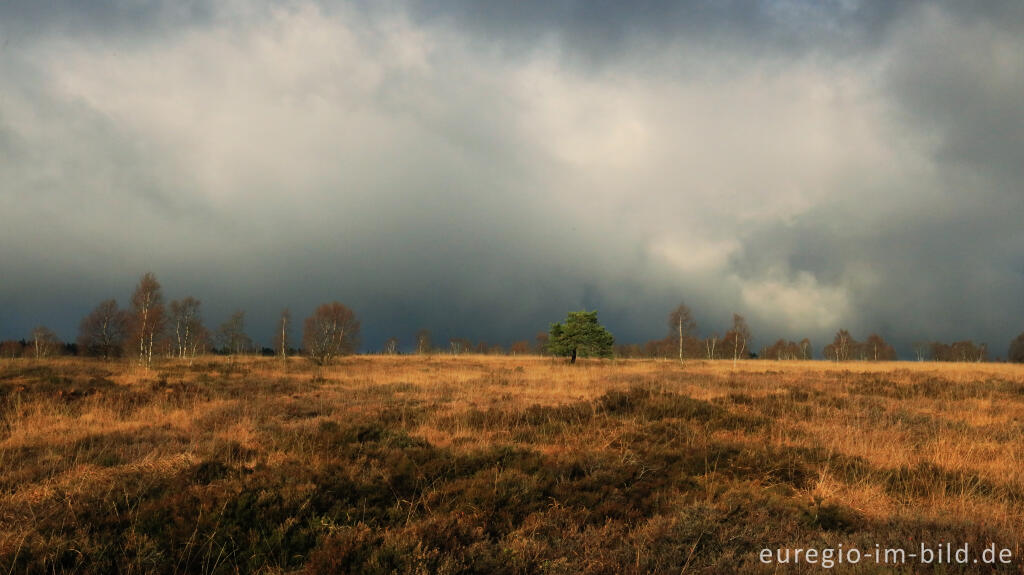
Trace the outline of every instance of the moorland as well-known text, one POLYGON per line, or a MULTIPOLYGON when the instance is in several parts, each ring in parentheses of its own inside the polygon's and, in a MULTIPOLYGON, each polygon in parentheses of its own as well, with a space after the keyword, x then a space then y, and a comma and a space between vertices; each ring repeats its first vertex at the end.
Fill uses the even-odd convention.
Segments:
MULTIPOLYGON (((68 358, 0 360, 0 573, 641 573, 820 572, 820 565, 766 565, 758 559, 763 548, 908 547, 924 542, 968 543, 975 549, 994 543, 1014 551, 1014 563, 970 568, 1019 571, 1024 511, 1024 368, 1010 364, 901 362, 754 361, 582 360, 575 365, 546 356, 348 356, 322 369, 302 359, 203 357, 192 363, 162 360, 147 369, 128 362, 68 358)), ((893 568, 860 564, 856 572, 890 572, 893 568)))

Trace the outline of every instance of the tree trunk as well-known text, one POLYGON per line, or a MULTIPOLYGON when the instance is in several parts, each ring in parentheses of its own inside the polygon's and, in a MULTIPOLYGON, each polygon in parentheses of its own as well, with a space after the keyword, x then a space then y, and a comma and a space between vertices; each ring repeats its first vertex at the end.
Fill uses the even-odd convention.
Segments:
POLYGON ((139 361, 140 365, 145 365, 145 333, 147 326, 148 307, 143 307, 141 316, 142 316, 140 327, 140 350, 139 361))
POLYGON ((683 341, 682 320, 681 318, 678 324, 679 348, 679 359, 680 363, 683 363, 683 341))
POLYGON ((577 354, 577 350, 573 347, 571 354, 571 358, 570 363, 573 364, 576 362, 577 354))
POLYGON ((281 327, 281 356, 282 360, 287 360, 287 319, 282 318, 281 327))

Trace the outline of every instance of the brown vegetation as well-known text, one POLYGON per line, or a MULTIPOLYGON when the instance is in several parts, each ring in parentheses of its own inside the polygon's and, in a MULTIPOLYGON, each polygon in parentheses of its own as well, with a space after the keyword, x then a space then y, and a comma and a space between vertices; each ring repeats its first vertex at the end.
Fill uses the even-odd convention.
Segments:
POLYGON ((550 358, 422 355, 342 358, 322 369, 305 360, 207 358, 155 361, 153 370, 139 369, 136 357, 122 363, 67 358, 3 360, 0 371, 0 573, 217 573, 260 572, 588 573, 775 572, 756 560, 761 548, 851 545, 909 547, 925 540, 1011 547, 1019 564, 1024 496, 1024 370, 1010 364, 747 362, 586 360, 574 367, 550 358))

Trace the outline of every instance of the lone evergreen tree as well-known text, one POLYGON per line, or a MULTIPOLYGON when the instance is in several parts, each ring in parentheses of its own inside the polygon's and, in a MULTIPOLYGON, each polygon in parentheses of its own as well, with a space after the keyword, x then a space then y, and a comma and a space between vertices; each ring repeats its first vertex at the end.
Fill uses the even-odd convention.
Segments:
POLYGON ((597 312, 577 311, 579 312, 569 312, 566 322, 552 324, 549 335, 548 350, 554 355, 571 357, 570 363, 575 363, 577 356, 588 357, 611 357, 614 339, 611 333, 598 323, 597 312))

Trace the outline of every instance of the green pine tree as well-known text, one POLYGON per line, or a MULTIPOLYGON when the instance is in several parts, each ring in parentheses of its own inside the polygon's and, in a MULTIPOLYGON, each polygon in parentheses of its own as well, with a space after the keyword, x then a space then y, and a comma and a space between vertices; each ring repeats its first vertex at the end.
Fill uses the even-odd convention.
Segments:
POLYGON ((600 357, 611 358, 614 339, 611 333, 598 323, 597 312, 578 311, 569 313, 566 322, 552 324, 550 331, 548 349, 553 355, 571 357, 570 363, 575 363, 577 356, 588 357, 600 357))

